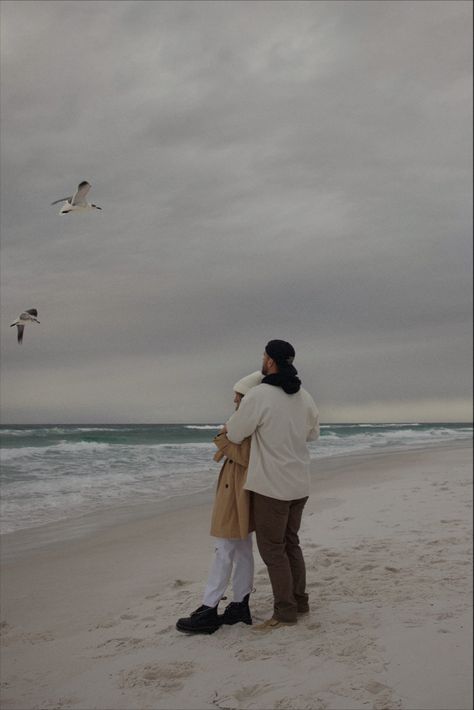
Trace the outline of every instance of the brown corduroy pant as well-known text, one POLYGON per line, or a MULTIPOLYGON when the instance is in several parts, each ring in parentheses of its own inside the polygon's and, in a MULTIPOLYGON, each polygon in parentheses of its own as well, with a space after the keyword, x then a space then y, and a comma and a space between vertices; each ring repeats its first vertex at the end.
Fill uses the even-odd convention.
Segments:
POLYGON ((300 527, 303 509, 309 497, 287 501, 272 498, 255 493, 252 493, 257 545, 262 559, 267 567, 272 587, 274 599, 274 609, 273 618, 286 622, 296 622, 298 611, 303 612, 308 610, 308 596, 306 592, 306 572, 304 558, 300 547, 298 533, 300 527))

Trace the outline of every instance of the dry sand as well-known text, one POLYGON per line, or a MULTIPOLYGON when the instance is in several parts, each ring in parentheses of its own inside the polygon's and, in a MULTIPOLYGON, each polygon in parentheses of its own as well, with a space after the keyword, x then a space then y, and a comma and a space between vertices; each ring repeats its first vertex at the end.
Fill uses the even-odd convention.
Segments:
MULTIPOLYGON (((90 520, 75 539, 71 533, 78 522, 3 537, 1 706, 4 710, 42 708, 119 709, 174 708, 200 710, 209 708, 314 709, 404 708, 408 710, 467 710, 472 708, 471 525, 472 518, 471 449, 465 445, 315 461, 313 490, 302 525, 301 538, 307 562, 311 612, 295 626, 263 633, 242 624, 222 628, 212 636, 187 636, 175 631, 175 620, 199 606, 212 552, 212 541, 208 534, 210 502, 99 527, 90 520)), ((250 599, 255 622, 271 616, 271 593, 266 571, 256 552, 255 592, 250 599)))

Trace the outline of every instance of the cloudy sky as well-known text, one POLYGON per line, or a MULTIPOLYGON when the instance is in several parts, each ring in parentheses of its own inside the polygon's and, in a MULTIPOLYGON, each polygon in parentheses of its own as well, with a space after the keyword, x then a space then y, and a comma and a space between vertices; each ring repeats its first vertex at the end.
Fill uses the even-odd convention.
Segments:
POLYGON ((2 1, 1 187, 2 191, 1 334, 2 422, 151 422, 222 421, 232 410, 232 383, 259 367, 265 342, 275 337, 292 341, 304 386, 314 395, 324 421, 457 421, 471 418, 472 220, 472 5, 465 1, 164 2, 2 1), (71 194, 83 178, 93 184, 89 197, 104 211, 60 216, 51 201, 71 194), (22 347, 10 325, 20 311, 37 306, 41 324, 26 328, 22 347))

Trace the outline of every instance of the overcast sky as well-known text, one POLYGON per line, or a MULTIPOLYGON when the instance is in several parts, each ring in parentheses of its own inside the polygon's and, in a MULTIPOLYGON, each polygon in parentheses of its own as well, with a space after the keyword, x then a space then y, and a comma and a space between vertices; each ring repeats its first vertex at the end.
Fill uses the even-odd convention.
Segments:
POLYGON ((273 337, 292 341, 303 385, 314 395, 324 421, 457 421, 471 419, 472 307, 472 4, 462 1, 198 2, 56 2, 2 1, 1 187, 2 191, 1 332, 2 422, 221 422, 232 410, 232 384, 260 366, 264 344, 273 337), (61 217, 51 201, 71 194, 84 178, 93 184, 88 198, 104 210, 61 217), (23 309, 37 307, 41 324, 27 327, 21 347, 10 324, 23 309))

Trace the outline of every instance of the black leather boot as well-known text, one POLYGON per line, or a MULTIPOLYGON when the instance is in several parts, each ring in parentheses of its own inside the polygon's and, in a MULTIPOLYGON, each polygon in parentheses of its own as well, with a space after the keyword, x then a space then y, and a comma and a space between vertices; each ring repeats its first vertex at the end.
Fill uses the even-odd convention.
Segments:
POLYGON ((241 622, 252 626, 252 620, 249 605, 249 594, 247 594, 241 602, 231 602, 225 609, 224 614, 218 617, 220 620, 221 624, 232 625, 241 622))
POLYGON ((197 609, 188 617, 178 619, 176 626, 177 630, 188 633, 195 633, 212 634, 222 625, 217 613, 217 607, 211 607, 203 605, 197 609))

